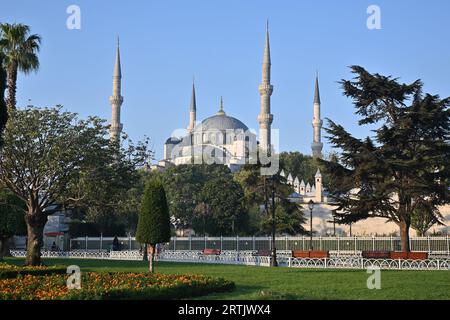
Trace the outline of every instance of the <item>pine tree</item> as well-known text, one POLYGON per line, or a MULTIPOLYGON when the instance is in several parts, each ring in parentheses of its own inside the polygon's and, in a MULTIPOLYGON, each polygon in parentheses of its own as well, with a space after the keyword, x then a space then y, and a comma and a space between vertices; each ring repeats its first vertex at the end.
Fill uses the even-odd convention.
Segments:
POLYGON ((153 263, 156 245, 162 243, 169 242, 171 233, 170 226, 170 219, 168 206, 164 189, 162 183, 157 177, 149 181, 146 186, 142 202, 137 229, 136 238, 140 243, 146 244, 149 251, 149 271, 153 273, 153 263))
POLYGON ((338 205, 337 216, 341 223, 349 223, 372 217, 382 217, 399 225, 402 251, 409 251, 409 231, 415 210, 424 207, 429 208, 428 212, 438 221, 442 219, 437 208, 450 202, 449 188, 450 174, 449 158, 450 154, 450 98, 440 99, 438 95, 422 94, 423 83, 419 80, 411 84, 402 84, 395 79, 377 74, 371 74, 361 67, 353 66, 352 71, 356 76, 352 81, 342 80, 344 95, 352 99, 356 108, 356 114, 361 117, 358 125, 380 125, 373 131, 375 136, 362 139, 355 138, 341 126, 328 119, 327 131, 331 145, 342 150, 338 162, 320 161, 324 170, 331 178, 330 190, 338 205))

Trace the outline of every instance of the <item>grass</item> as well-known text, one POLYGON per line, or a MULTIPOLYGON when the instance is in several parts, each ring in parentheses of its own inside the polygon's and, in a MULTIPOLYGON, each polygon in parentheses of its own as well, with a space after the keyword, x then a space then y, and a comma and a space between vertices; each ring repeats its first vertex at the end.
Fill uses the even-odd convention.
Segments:
MULTIPOLYGON (((236 289, 232 292, 209 295, 200 299, 305 299, 309 300, 336 299, 354 300, 360 299, 395 300, 409 300, 413 299, 428 300, 450 300, 450 271, 402 271, 390 270, 381 272, 381 290, 369 290, 366 285, 369 274, 364 270, 348 270, 273 268, 225 265, 211 265, 158 262, 156 266, 156 272, 166 274, 199 274, 216 277, 220 277, 233 281, 236 285, 236 289)), ((99 260, 69 259, 45 259, 44 264, 49 265, 78 265, 83 272, 91 271, 126 272, 146 272, 148 263, 141 261, 121 261, 99 260)), ((19 265, 23 263, 23 259, 9 258, 6 262, 19 265)))

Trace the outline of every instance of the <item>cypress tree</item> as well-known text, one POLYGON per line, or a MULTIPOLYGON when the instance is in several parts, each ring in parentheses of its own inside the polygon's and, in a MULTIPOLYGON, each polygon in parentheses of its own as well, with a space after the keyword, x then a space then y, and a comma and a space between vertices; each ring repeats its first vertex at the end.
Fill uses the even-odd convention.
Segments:
POLYGON ((169 242, 171 234, 170 225, 170 218, 166 195, 162 182, 157 177, 148 182, 145 189, 141 207, 137 229, 136 238, 139 242, 147 245, 149 256, 149 271, 153 273, 153 263, 156 245, 162 243, 169 242))

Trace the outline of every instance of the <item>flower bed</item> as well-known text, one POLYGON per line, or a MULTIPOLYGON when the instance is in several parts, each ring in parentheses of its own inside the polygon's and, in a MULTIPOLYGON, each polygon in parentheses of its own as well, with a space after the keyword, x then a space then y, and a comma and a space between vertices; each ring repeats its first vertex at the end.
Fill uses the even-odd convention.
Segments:
POLYGON ((35 276, 27 275, 12 279, 0 280, 0 300, 99 300, 140 299, 176 299, 187 298, 204 295, 214 292, 222 292, 234 290, 234 283, 223 279, 207 277, 198 275, 169 275, 134 273, 83 273, 81 279, 81 289, 75 289, 69 290, 66 285, 67 275, 35 276))
POLYGON ((42 276, 57 274, 66 274, 66 267, 58 266, 47 267, 45 266, 19 266, 11 265, 4 263, 0 263, 0 279, 8 279, 15 278, 21 275, 25 275, 42 276))

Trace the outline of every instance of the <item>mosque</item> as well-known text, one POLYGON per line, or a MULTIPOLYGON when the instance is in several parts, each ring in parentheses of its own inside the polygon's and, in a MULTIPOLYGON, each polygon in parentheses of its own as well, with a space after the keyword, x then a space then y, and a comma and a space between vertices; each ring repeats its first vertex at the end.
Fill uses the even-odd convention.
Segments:
MULTIPOLYGON (((259 140, 246 124, 225 112, 224 103, 221 97, 217 113, 197 123, 197 110, 195 86, 193 83, 189 111, 189 119, 185 137, 170 137, 164 142, 164 158, 150 168, 153 170, 165 171, 167 167, 181 164, 218 163, 228 166, 233 172, 238 170, 241 166, 254 160, 258 153, 272 151, 271 128, 274 116, 271 112, 271 98, 274 88, 271 82, 271 59, 270 54, 269 31, 268 26, 266 32, 262 68, 262 79, 258 88, 260 96, 260 110, 257 118, 259 125, 259 140)), ((295 191, 290 200, 305 205, 312 199, 315 204, 313 223, 313 228, 317 235, 391 235, 398 232, 398 226, 381 218, 373 218, 355 223, 349 226, 336 226, 333 222, 333 214, 334 207, 322 185, 322 175, 318 169, 313 183, 303 181, 300 177, 294 177, 289 173, 281 172, 295 191)), ((120 136, 123 126, 120 120, 121 107, 124 99, 121 95, 121 83, 122 75, 121 70, 119 42, 117 46, 113 78, 113 92, 109 99, 112 109, 112 116, 110 130, 110 139, 116 139, 120 136)), ((312 157, 322 157, 323 144, 321 140, 321 130, 323 122, 321 118, 321 102, 319 88, 319 80, 316 75, 314 93, 312 126, 313 130, 313 140, 311 146, 312 157)), ((444 206, 441 211, 447 225, 450 223, 450 206, 444 206)), ((436 226, 432 231, 448 232, 448 226, 436 226)), ((307 230, 309 225, 304 225, 307 230)))

